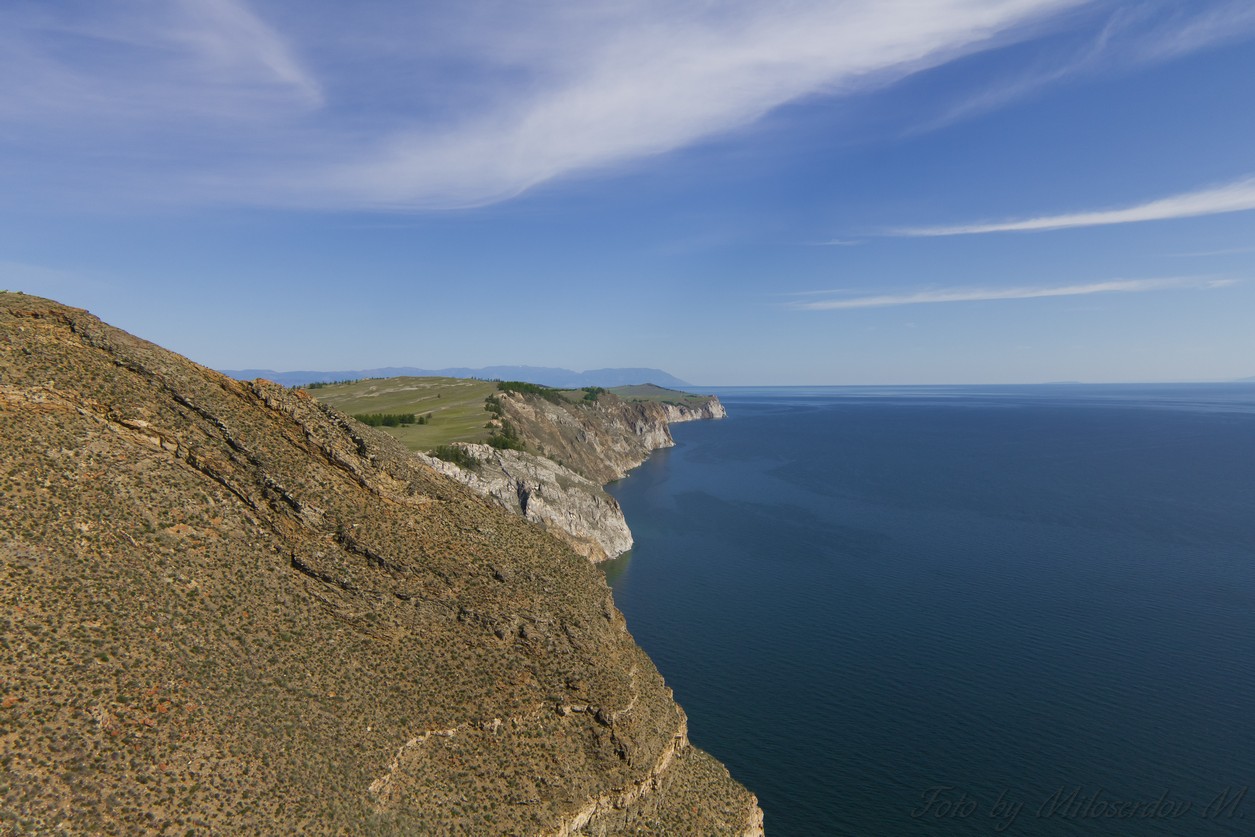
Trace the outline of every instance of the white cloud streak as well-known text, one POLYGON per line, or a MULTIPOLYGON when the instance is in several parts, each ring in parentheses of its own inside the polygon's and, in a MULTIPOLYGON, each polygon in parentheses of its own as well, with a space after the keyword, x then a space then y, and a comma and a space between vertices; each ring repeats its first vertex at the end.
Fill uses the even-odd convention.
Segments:
POLYGON ((1207 250, 1164 254, 1168 257, 1173 258, 1194 258, 1237 255, 1242 254, 1255 253, 1255 247, 1246 246, 1244 247, 1236 247, 1207 250))
POLYGON ((1134 293, 1170 289, 1195 288, 1217 288, 1234 284, 1236 280, 1199 277, 1174 277, 1147 279, 1123 279, 1083 284, 1047 287, 932 289, 908 293, 876 295, 804 302, 787 303, 786 307, 802 310, 843 310, 939 303, 1015 300, 1089 295, 1108 293, 1134 293))
POLYGON ((1229 0, 1195 13, 1186 5, 1174 2, 1164 4, 1170 11, 1162 25, 1156 27, 1151 36, 1138 39, 1134 55, 1138 60, 1155 61, 1173 58, 1217 45, 1247 38, 1255 29, 1255 6, 1248 0, 1229 0))
POLYGON ((577 16, 568 12, 544 14, 537 38, 558 44, 560 57, 527 67, 538 83, 518 98, 454 126, 417 126, 399 131, 378 144, 362 159, 351 160, 296 183, 275 184, 283 191, 306 192, 308 199, 374 203, 389 207, 459 206, 498 201, 571 172, 594 170, 678 149, 750 124, 778 106, 812 94, 846 91, 944 62, 1082 0, 942 0, 922 5, 912 0, 853 0, 839 4, 807 0, 786 5, 740 1, 677 14, 671 5, 645 0, 633 4, 591 3, 577 16))
POLYGON ((1055 55, 1040 57, 1036 65, 1009 76, 993 79, 985 89, 966 93, 961 99, 908 131, 908 135, 925 133, 1003 106, 1031 95, 1043 88, 1080 76, 1117 73, 1144 65, 1159 63, 1223 44, 1248 38, 1255 32, 1255 5, 1248 0, 1215 0, 1209 3, 1182 4, 1174 0, 1144 0, 1140 3, 1115 7, 1102 27, 1085 41, 1062 48, 1055 55))
POLYGON ((911 237, 937 237, 1009 232, 1031 232, 1187 218, 1244 211, 1255 209, 1255 177, 1248 177, 1226 184, 1197 191, 1179 194, 1123 208, 1078 212, 988 223, 905 228, 888 231, 888 235, 911 237))
POLYGON ((237 129, 241 119, 270 124, 279 116, 318 107, 324 102, 320 85, 283 38, 242 0, 135 0, 125 3, 100 3, 71 0, 55 5, 17 1, 0 9, 0 126, 19 124, 32 136, 57 137, 68 126, 88 127, 97 153, 113 150, 101 145, 111 139, 153 142, 160 157, 171 154, 180 131, 215 134, 237 129))
POLYGON ((68 143, 75 127, 94 125, 94 159, 143 155, 162 162, 161 186, 199 189, 202 197, 284 205, 397 209, 448 208, 496 202, 574 172, 596 171, 683 148, 748 126, 779 106, 810 96, 840 94, 893 80, 986 47, 1029 36, 1054 15, 1096 0, 800 0, 675 4, 666 0, 541 0, 525 4, 470 0, 454 3, 353 5, 272 0, 261 15, 243 0, 146 0, 112 5, 76 0, 53 5, 17 0, 0 13, 0 77, 24 81, 0 85, 0 126, 42 122, 46 137, 68 143))
POLYGON ((241 0, 179 0, 171 5, 181 10, 181 19, 167 30, 166 36, 175 44, 181 44, 204 65, 206 77, 237 84, 274 84, 286 87, 296 98, 310 105, 322 104, 322 90, 309 71, 301 65, 284 39, 260 18, 241 0))
MULTIPOLYGON (((741 131, 787 103, 863 90, 984 50, 1078 23, 1071 11, 1103 8, 1103 0, 733 0, 677 4, 671 0, 457 0, 417 3, 384 0, 352 5, 329 0, 57 0, 8 0, 0 5, 0 145, 15 173, 30 172, 27 195, 44 196, 59 182, 69 194, 158 195, 173 202, 203 201, 309 208, 442 209, 490 204, 571 175, 606 171, 741 131)), ((1145 49, 1162 56, 1231 36, 1242 7, 1215 1, 1212 12, 1182 13, 1176 39, 1155 41, 1145 49)))

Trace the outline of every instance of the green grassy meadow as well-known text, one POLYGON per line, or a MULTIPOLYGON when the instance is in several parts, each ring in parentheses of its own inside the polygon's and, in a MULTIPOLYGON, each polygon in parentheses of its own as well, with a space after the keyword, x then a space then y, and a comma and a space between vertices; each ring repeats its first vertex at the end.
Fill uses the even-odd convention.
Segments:
POLYGON ((383 379, 370 379, 322 386, 310 391, 314 397, 351 415, 369 413, 397 413, 432 414, 429 424, 378 428, 400 440, 412 450, 427 451, 439 445, 457 441, 482 442, 488 438, 489 432, 485 425, 492 417, 484 408, 485 399, 497 391, 495 382, 445 377, 400 377, 383 379))
POLYGON ((691 394, 650 384, 613 387, 609 391, 625 401, 655 401, 690 406, 695 408, 700 407, 707 402, 708 396, 691 394))
MULTIPOLYGON (((431 415, 429 423, 377 428, 398 439, 412 450, 429 451, 436 446, 453 442, 485 442, 491 433, 485 425, 493 416, 484 409, 486 398, 498 392, 497 382, 447 377, 395 377, 321 385, 310 391, 314 397, 351 415, 374 413, 431 415)), ((647 384, 612 388, 608 391, 627 401, 657 401, 700 406, 707 398, 647 384)), ((574 404, 582 402, 585 394, 583 390, 552 390, 574 404)))

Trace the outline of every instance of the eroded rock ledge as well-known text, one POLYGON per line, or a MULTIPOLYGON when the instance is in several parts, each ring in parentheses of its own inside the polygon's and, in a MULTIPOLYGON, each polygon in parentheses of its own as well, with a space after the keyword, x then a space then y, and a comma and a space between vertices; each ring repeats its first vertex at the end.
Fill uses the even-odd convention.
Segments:
POLYGON ((599 485, 545 457, 513 450, 498 450, 483 444, 461 444, 463 448, 480 463, 477 469, 468 469, 422 454, 417 454, 430 466, 485 496, 504 509, 538 524, 594 563, 625 553, 634 542, 618 502, 599 485))
POLYGON ((499 395, 504 419, 510 422, 531 448, 599 484, 605 484, 621 478, 644 461, 655 450, 675 445, 668 426, 673 421, 685 421, 703 418, 721 418, 727 415, 716 397, 710 396, 700 410, 654 401, 629 401, 606 395, 593 404, 561 404, 531 395, 506 392, 499 395))
POLYGON ((527 444, 530 452, 496 450, 486 445, 459 444, 479 462, 478 468, 468 469, 424 455, 426 463, 492 500, 497 505, 538 524, 572 546, 580 554, 596 562, 619 556, 631 548, 633 538, 617 501, 601 485, 623 477, 656 450, 674 445, 669 423, 726 417, 726 412, 717 397, 710 396, 698 407, 658 401, 629 401, 606 395, 594 403, 558 403, 533 395, 505 392, 498 395, 503 417, 527 444))

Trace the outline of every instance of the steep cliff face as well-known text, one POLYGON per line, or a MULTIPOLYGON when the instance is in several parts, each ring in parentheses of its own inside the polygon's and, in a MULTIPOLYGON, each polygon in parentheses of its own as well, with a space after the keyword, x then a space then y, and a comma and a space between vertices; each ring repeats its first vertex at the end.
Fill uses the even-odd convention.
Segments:
POLYGON ((498 450, 486 445, 462 444, 462 448, 478 460, 478 468, 469 469, 419 454, 430 466, 496 502, 499 506, 538 524, 569 545, 578 553, 595 562, 618 556, 632 547, 632 536, 617 501, 596 483, 544 457, 513 450, 498 450))
POLYGON ((0 293, 0 701, 0 830, 23 833, 619 834, 761 834, 757 801, 712 759, 688 744, 684 714, 647 656, 633 642, 599 572, 564 544, 426 466, 393 440, 301 395, 262 381, 244 385, 101 323, 83 311, 30 297, 0 293))
POLYGON ((500 507, 536 522, 596 563, 622 554, 632 547, 632 536, 618 504, 600 485, 621 477, 645 460, 653 450, 673 445, 669 423, 726 417, 725 409, 715 396, 688 404, 659 401, 627 401, 606 393, 595 402, 554 401, 534 394, 503 392, 496 396, 501 409, 501 419, 509 424, 529 449, 543 454, 496 450, 486 445, 461 444, 480 464, 471 470, 436 459, 423 457, 433 467, 496 502, 500 507))
POLYGON ((674 445, 668 423, 705 418, 721 418, 725 415, 722 405, 713 397, 697 408, 654 401, 628 401, 606 394, 596 401, 578 404, 558 403, 535 396, 507 392, 499 395, 504 417, 533 449, 599 484, 604 484, 621 478, 644 461, 653 450, 674 445))
POLYGON ((719 419, 726 418, 726 411, 722 404, 716 396, 709 396, 701 406, 694 407, 682 404, 676 404, 665 402, 661 402, 666 420, 670 423, 676 423, 696 420, 719 419))

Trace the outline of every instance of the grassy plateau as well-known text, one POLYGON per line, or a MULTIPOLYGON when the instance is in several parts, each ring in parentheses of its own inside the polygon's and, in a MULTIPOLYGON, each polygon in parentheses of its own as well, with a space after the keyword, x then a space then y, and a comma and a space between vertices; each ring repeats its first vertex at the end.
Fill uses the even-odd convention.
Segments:
POLYGON ((413 450, 427 451, 439 445, 457 441, 484 442, 491 432, 485 426, 491 417, 484 409, 486 398, 498 391, 495 382, 445 377, 398 377, 383 379, 371 379, 321 386, 312 393, 320 400, 352 415, 379 413, 411 413, 431 416, 429 423, 381 428, 413 450))

